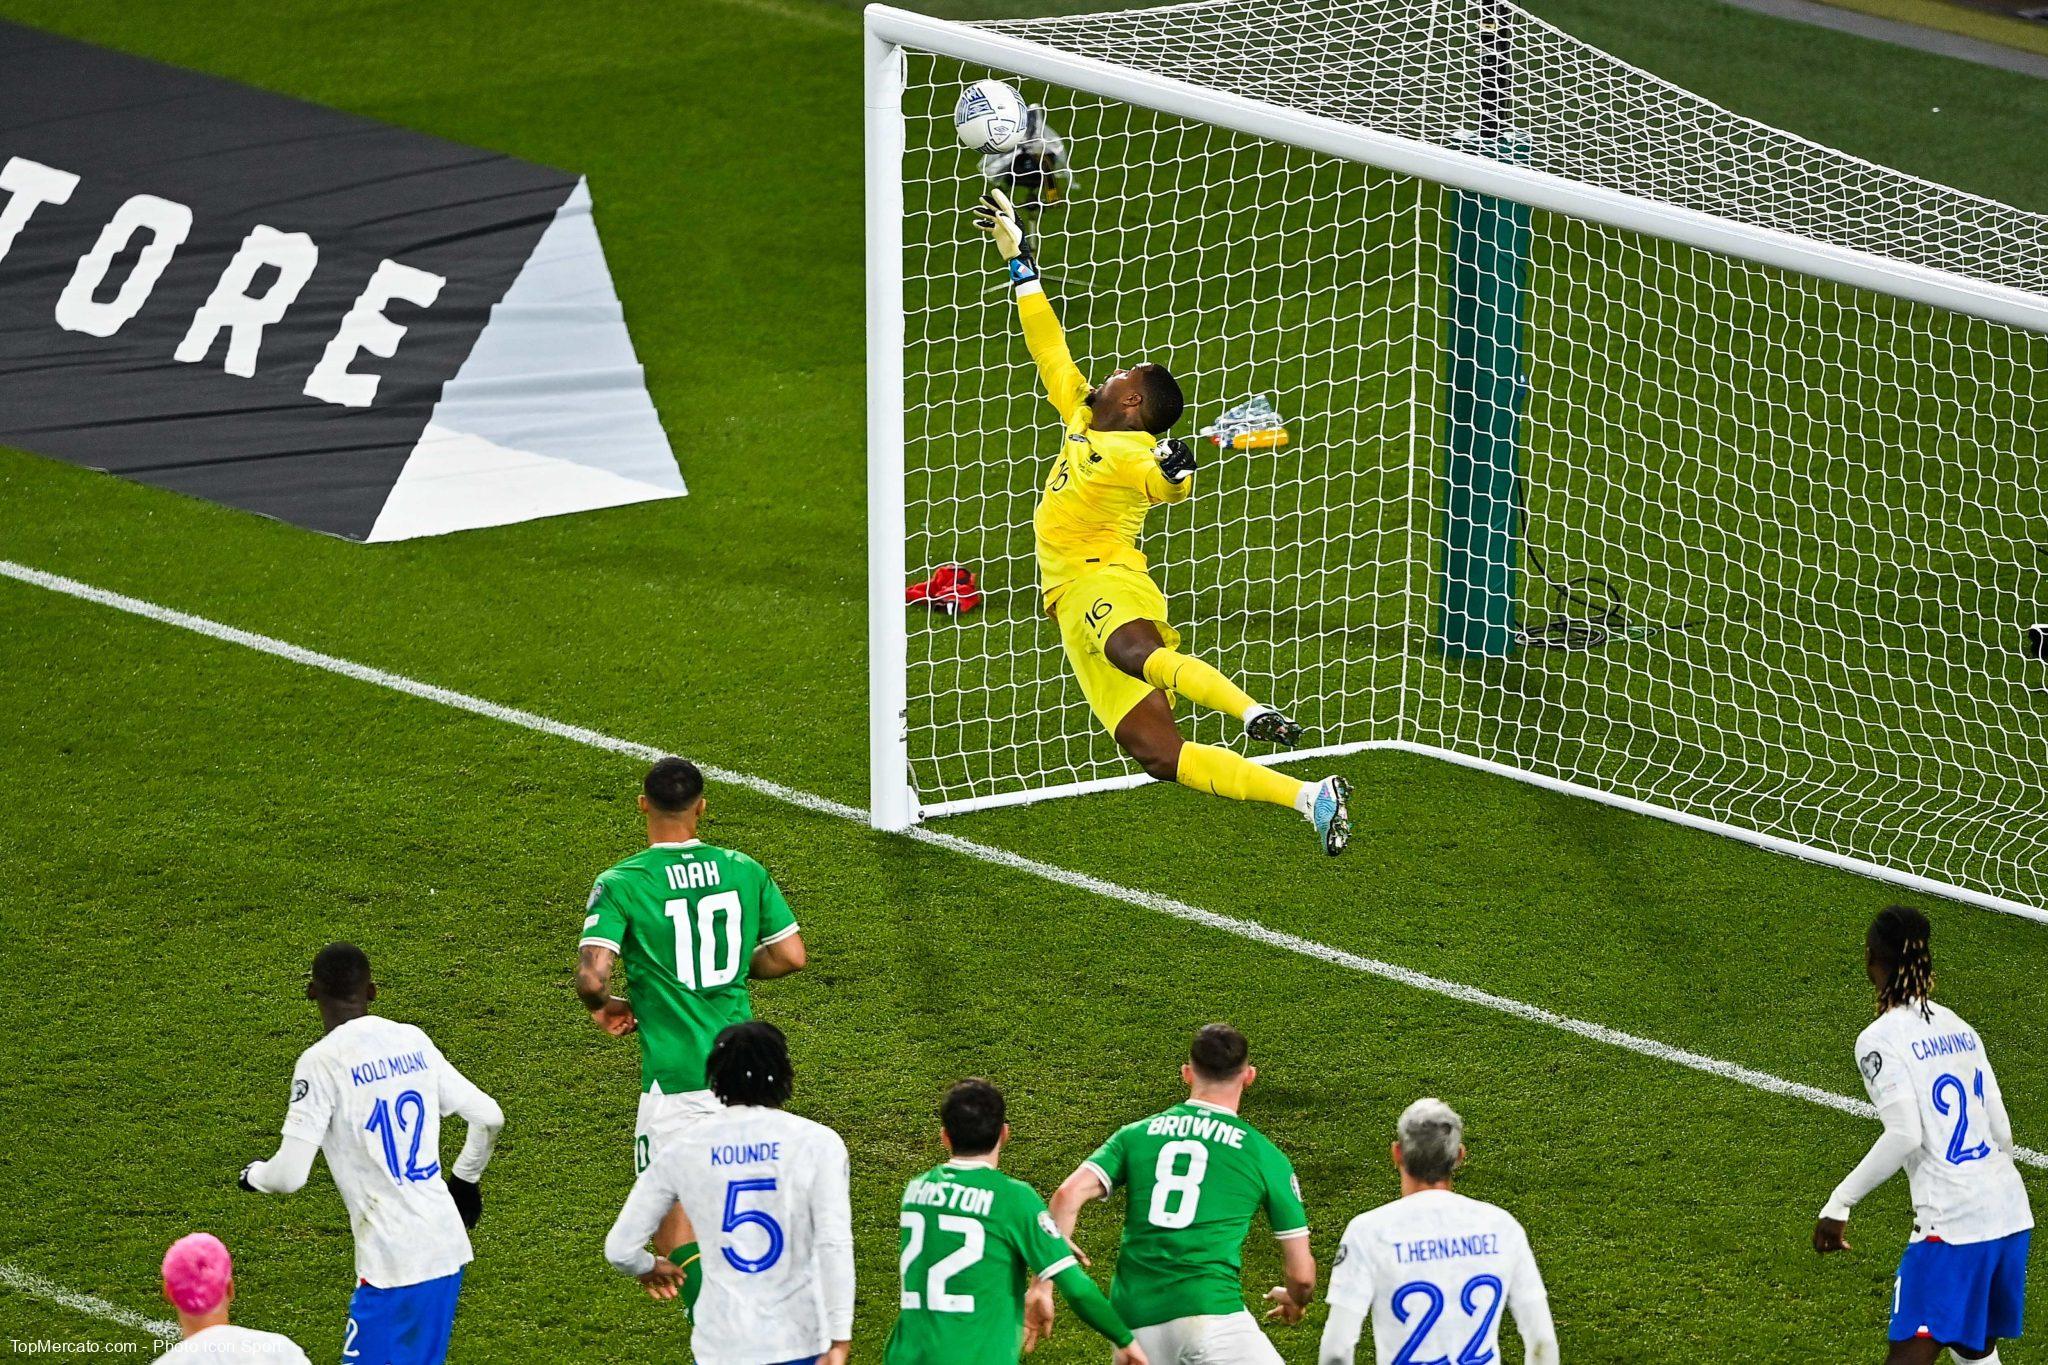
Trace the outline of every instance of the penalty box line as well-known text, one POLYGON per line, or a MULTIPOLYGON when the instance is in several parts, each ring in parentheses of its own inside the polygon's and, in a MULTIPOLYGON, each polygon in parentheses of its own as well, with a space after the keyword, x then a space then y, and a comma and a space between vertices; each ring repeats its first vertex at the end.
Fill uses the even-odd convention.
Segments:
MULTIPOLYGON (((1250 920, 1221 914, 1173 897, 1130 887, 963 837, 919 826, 894 836, 1182 920, 1353 971, 1562 1031, 1577 1037, 1865 1119, 1877 1117, 1868 1102, 1415 970, 1341 949, 1250 920)), ((651 762, 667 751, 321 652, 2 559, 1 576, 301 664, 526 729, 651 762)), ((750 774, 703 764, 706 777, 809 811, 867 826, 866 810, 750 774)), ((2048 1154, 2020 1147, 2016 1157, 2026 1165, 2048 1170, 2048 1154)))

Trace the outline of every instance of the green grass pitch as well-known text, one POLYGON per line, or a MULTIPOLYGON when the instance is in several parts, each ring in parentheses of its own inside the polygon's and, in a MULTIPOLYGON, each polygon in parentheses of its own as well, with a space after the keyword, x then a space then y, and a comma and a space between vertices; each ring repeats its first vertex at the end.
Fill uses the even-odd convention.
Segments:
MULTIPOLYGON (((233 1172, 272 1147, 292 1061, 319 1026, 298 988, 312 951, 336 936, 362 942, 379 968, 383 1011, 421 1024, 509 1113, 456 1336, 456 1361, 678 1358, 685 1327, 602 1263, 601 1238, 629 1184, 635 1055, 586 1024, 568 989, 582 898, 594 872, 637 845, 633 762, 0 579, 0 981, 0 1262, 154 1316, 161 1249, 196 1226, 220 1232, 239 1257, 240 1317, 335 1359, 351 1275, 347 1219, 324 1173, 289 1201, 240 1195, 233 1172)), ((0 452, 0 557, 861 805, 866 800, 858 10, 809 0, 452 4, 3 0, 5 16, 588 174, 634 336, 693 491, 687 500, 394 546, 352 546, 19 453, 0 452)), ((750 850, 779 874, 806 928, 813 969, 756 995, 795 1040, 802 1111, 838 1126, 852 1147, 862 1292, 856 1358, 874 1361, 893 1317, 896 1191, 936 1153, 932 1105, 946 1080, 980 1072, 1011 1095, 1015 1172, 1048 1189, 1114 1125, 1168 1103, 1187 1032, 1219 1016, 1248 1030, 1262 1074, 1246 1113, 1296 1158, 1325 1265, 1344 1221, 1394 1193, 1384 1143, 1402 1104, 1437 1092, 1464 1111, 1473 1158, 1463 1188, 1512 1207, 1532 1231, 1569 1361, 1874 1359, 1909 1210, 1897 1180, 1858 1210, 1852 1255, 1819 1262, 1805 1246, 1814 1212, 1875 1131, 1863 1121, 749 794, 717 788, 706 836, 750 850)), ((944 829, 1000 848, 1839 1093, 1859 1093, 1849 1043, 1868 1015, 1859 934, 1885 888, 1714 838, 1418 759, 1374 754, 1340 764, 1360 791, 1353 853, 1322 863, 1289 819, 1155 788, 954 819, 944 829)), ((1649 69, 1795 132, 2025 206, 2048 209, 2034 83, 1692 1, 1540 0, 1538 11, 1649 69)), ((1937 904, 1940 989, 1993 1046, 2022 1142, 2048 1133, 2041 926, 1937 904)), ((121 1328, 0 1287, 0 1339, 131 1340, 121 1328)), ((1069 1319, 1040 1360, 1097 1359, 1096 1343, 1069 1319)), ((1277 1338, 1288 1360, 1311 1360, 1321 1313, 1277 1338)), ((1106 1272, 1117 1220, 1096 1212, 1083 1239, 1106 1272)), ((1277 1260, 1255 1235, 1247 1284, 1272 1284, 1277 1260)))

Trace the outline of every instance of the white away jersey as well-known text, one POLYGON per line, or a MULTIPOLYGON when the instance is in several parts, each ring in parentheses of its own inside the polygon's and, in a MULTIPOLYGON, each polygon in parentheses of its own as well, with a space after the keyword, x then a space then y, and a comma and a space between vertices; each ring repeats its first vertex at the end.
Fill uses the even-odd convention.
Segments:
POLYGON ((367 1014, 336 1027, 302 1054, 294 1070, 291 1103, 282 1129, 284 1136, 319 1143, 350 1216, 355 1241, 357 1277, 378 1288, 394 1288, 451 1275, 472 1259, 471 1245, 443 1178, 440 1145, 440 1119, 482 1093, 450 1065, 427 1035, 415 1026, 367 1014))
POLYGON ((1996 1078, 1978 1034, 1951 1009, 1928 1001, 1930 1019, 1923 1019, 1918 1001, 1893 1008, 1864 1029, 1855 1044, 1858 1064, 1872 1102, 1881 1107, 1903 1095, 1913 1098, 1921 1139, 1905 1163, 1916 1220, 1913 1241, 1931 1237, 1955 1244, 1992 1240, 2033 1226, 2028 1196, 2009 1149, 2010 1127, 1996 1078))
POLYGON ((620 1266, 641 1249, 672 1202, 682 1202, 699 1242, 704 1283, 694 1313, 691 1350, 700 1365, 762 1365, 815 1357, 851 1334, 854 1307, 848 1152, 840 1136, 821 1124, 772 1108, 738 1105, 706 1118, 659 1148, 649 1169, 640 1176, 607 1244, 607 1255, 620 1266))
POLYGON ((1546 1292, 1523 1228, 1506 1210, 1447 1190, 1424 1190, 1357 1216, 1347 1227, 1331 1272, 1326 1299, 1331 1303, 1371 1317, 1377 1362, 1441 1360, 1498 1360, 1497 1337, 1503 1310, 1511 1310, 1524 1336, 1548 1339, 1552 1333, 1546 1292))
POLYGON ((309 1365, 308 1357, 294 1342, 280 1334, 258 1331, 230 1324, 220 1324, 178 1342, 156 1359, 158 1365, 309 1365))

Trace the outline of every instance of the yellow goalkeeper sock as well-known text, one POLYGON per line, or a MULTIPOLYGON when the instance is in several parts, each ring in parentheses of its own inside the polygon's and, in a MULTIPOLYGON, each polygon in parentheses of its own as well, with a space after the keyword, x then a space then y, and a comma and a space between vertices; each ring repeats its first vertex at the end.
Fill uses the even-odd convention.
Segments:
POLYGON ((1308 785, 1284 774, 1255 763, 1230 750, 1187 742, 1181 747, 1176 776, 1181 785, 1230 799, 1258 801, 1300 809, 1303 790, 1308 785))
POLYGON ((1198 705, 1225 712, 1240 719, 1245 718, 1255 705, 1254 700, 1210 664, 1171 649, 1161 648, 1153 652, 1144 663, 1144 680, 1156 687, 1185 697, 1198 705))

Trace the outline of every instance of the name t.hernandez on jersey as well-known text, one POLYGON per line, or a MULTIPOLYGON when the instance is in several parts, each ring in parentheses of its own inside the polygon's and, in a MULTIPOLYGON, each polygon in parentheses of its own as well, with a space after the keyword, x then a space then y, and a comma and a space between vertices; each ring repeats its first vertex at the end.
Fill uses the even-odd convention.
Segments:
MULTIPOLYGON (((1447 1189, 1424 1189, 1355 1217, 1346 1229, 1333 1265, 1326 1297, 1334 1314, 1340 1309, 1371 1318, 1377 1359, 1383 1365, 1399 1360, 1498 1361, 1498 1332, 1503 1308, 1511 1312, 1527 1347, 1556 1340, 1546 1292, 1524 1229, 1508 1211, 1447 1189)), ((1345 1331, 1354 1332, 1359 1318, 1349 1319, 1345 1331)))

